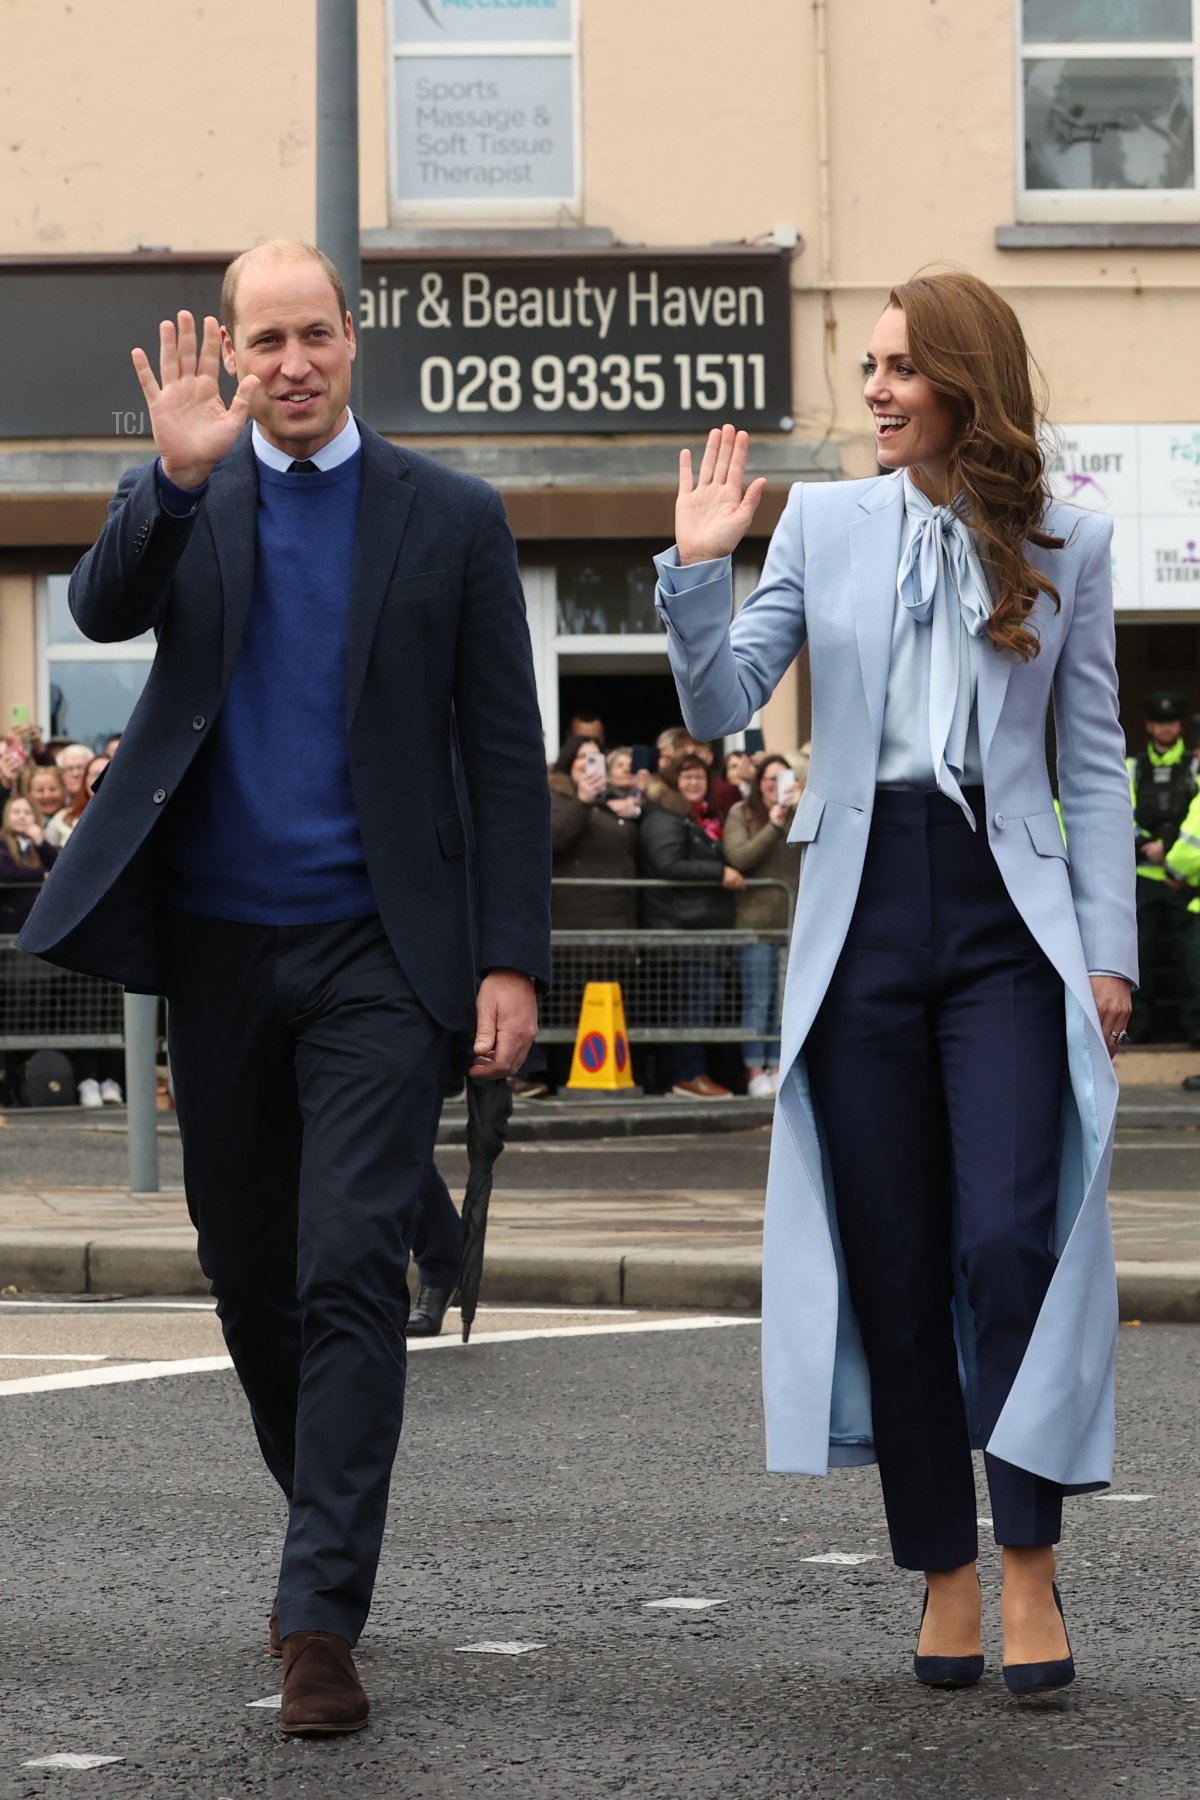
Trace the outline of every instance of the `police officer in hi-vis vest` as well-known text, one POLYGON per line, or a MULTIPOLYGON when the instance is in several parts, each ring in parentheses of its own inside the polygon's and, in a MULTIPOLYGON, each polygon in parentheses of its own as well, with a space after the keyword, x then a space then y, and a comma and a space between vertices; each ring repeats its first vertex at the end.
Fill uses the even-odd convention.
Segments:
POLYGON ((1200 1045, 1200 993, 1191 977, 1185 952, 1188 896, 1168 879, 1165 864, 1197 792, 1197 782, 1182 725, 1189 709, 1185 696, 1172 690, 1148 694, 1143 707, 1147 741, 1143 750, 1127 759, 1136 829, 1138 946, 1141 984, 1134 997, 1130 1032, 1135 1041, 1144 1040, 1150 1028, 1162 963, 1168 964, 1176 987, 1178 1021, 1189 1042, 1200 1045))

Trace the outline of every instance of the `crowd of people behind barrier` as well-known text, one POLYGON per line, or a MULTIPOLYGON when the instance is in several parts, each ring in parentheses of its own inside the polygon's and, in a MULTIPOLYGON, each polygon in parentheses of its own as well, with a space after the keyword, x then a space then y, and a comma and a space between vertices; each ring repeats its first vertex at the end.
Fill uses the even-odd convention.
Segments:
MULTIPOLYGON (((679 725, 661 731, 653 746, 609 746, 601 718, 585 712, 572 717, 561 753, 549 771, 555 885, 551 912, 555 930, 579 932, 786 932, 801 854, 786 839, 807 773, 807 747, 784 754, 734 749, 717 771, 712 748, 679 725), (633 886, 639 878, 673 885, 650 889, 633 886)), ((604 968, 656 1024, 668 1015, 679 1036, 658 1046, 649 1070, 655 1086, 696 1099, 720 1099, 743 1086, 754 1098, 773 1095, 779 1075, 779 944, 757 940, 728 950, 702 945, 661 958, 609 950, 604 968), (745 1036, 739 1057, 703 1039, 718 1017, 729 1020, 731 978, 745 1036)), ((1138 817, 1139 918, 1143 939, 1143 983, 1133 1036, 1146 1037, 1159 976, 1171 975, 1175 1007, 1190 1043, 1200 1048, 1200 885, 1170 861, 1197 840, 1186 813, 1195 796, 1200 755, 1192 753, 1182 721, 1191 714, 1185 696, 1159 692, 1146 697, 1148 749, 1131 748, 1130 771, 1138 817), (1166 957, 1152 931, 1174 901, 1168 920, 1185 949, 1169 939, 1166 957), (1156 803, 1168 824, 1149 818, 1156 803), (1166 772, 1178 776, 1168 794, 1166 772)), ((15 720, 0 743, 0 937, 18 933, 119 743, 119 733, 102 746, 43 741, 36 726, 15 720)), ((81 1105, 121 1103, 121 1057, 111 1051, 77 1051, 71 1056, 81 1105)), ((513 1084, 519 1097, 537 1097, 566 1082, 570 1052, 550 1045, 513 1084)), ((10 1105, 21 1098, 23 1057, 4 1052, 0 1095, 10 1105)), ((578 1008, 585 977, 580 974, 564 1004, 578 1008)))
MULTIPOLYGON (((553 924, 558 931, 705 933, 786 931, 799 873, 799 851, 786 841, 808 763, 805 751, 786 756, 734 749, 717 773, 712 748, 678 725, 660 733, 653 748, 608 745, 602 720, 582 713, 572 718, 561 753, 549 772, 554 860, 553 924), (639 888, 631 884, 639 878, 665 885, 639 888)), ((655 1085, 679 1096, 707 1100, 725 1099, 742 1083, 755 1098, 772 1095, 779 1075, 778 944, 759 942, 738 946, 735 959, 721 944, 699 941, 694 949, 646 940, 642 951, 607 954, 604 977, 618 980, 647 1022, 673 1027, 672 1039, 655 1047, 655 1085), (737 984, 745 1043, 732 1061, 704 1038, 723 1013, 731 980, 737 984)), ((567 1057, 552 1046, 515 1084, 519 1097, 537 1097, 565 1078, 567 1057)), ((577 1005, 585 977, 580 974, 568 999, 577 1005)))
MULTIPOLYGON (((108 738, 100 752, 82 743, 45 743, 36 725, 18 722, 15 716, 0 746, 0 937, 16 936, 30 913, 41 887, 91 799, 97 782, 117 749, 119 733, 108 738)), ((123 1104, 123 1057, 119 1051, 77 1049, 70 1055, 77 1098, 82 1106, 90 1108, 123 1104)), ((0 1053, 0 1092, 6 1105, 25 1099, 28 1053, 5 1050, 0 1053)))

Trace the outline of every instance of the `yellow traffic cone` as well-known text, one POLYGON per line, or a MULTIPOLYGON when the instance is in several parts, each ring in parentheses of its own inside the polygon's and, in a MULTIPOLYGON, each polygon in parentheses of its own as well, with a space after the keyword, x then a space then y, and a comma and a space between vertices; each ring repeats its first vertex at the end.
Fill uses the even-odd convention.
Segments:
POLYGON ((582 1003, 571 1069, 567 1087, 572 1093, 587 1093, 597 1097, 635 1094, 640 1092, 633 1080, 621 985, 615 982, 590 982, 586 986, 582 1003))

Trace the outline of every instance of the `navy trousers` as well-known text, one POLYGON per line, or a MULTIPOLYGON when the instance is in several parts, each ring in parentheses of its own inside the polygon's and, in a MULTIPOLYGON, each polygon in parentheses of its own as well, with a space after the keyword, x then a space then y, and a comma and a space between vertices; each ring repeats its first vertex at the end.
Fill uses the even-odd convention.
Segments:
POLYGON ((355 1642, 369 1611, 403 1411, 408 1256, 443 1099, 450 1036, 418 1002, 376 918, 326 925, 278 928, 217 921, 171 910, 163 920, 169 1032, 188 1203, 227 1345, 246 1395, 264 1458, 289 1503, 278 1590, 280 1630, 323 1629, 355 1642))
MULTIPOLYGON (((812 1089, 825 1135, 848 1280, 869 1366, 875 1439, 894 1558, 904 1568, 941 1570, 972 1562, 979 1551, 970 1435, 987 1442, 1018 1370, 1055 1265, 1051 1247, 1058 1181, 1057 1154, 1065 1079, 1063 986, 1010 899, 987 841, 981 790, 971 789, 975 833, 954 803, 937 793, 878 791, 861 888, 847 939, 805 1049, 812 1089), (956 1267, 965 1281, 977 1346, 979 1417, 967 1422, 951 1305, 956 1267)), ((1016 1546, 1057 1543, 1061 1527, 1061 1488, 990 1455, 985 1458, 996 1542, 1016 1546)))
POLYGON ((422 1285, 452 1290, 458 1286, 461 1265, 462 1243, 462 1222, 443 1177, 431 1161, 422 1184, 418 1213, 412 1227, 411 1250, 422 1285))

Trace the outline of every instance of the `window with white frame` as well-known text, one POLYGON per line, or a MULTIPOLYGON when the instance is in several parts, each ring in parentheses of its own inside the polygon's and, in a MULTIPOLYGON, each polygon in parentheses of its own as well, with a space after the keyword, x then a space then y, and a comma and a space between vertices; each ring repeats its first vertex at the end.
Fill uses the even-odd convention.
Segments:
POLYGON ((123 731, 146 682, 157 644, 152 631, 125 643, 95 643, 85 638, 72 618, 67 601, 68 575, 55 573, 42 580, 39 607, 39 650, 40 722, 45 736, 101 747, 107 738, 123 731))
POLYGON ((1200 64, 1200 0, 1016 0, 1019 36, 1019 105, 1021 153, 1018 209, 1021 220, 1105 221, 1194 220, 1200 217, 1196 180, 1196 127, 1200 64))
POLYGON ((523 217, 557 215, 580 205, 580 155, 578 41, 580 0, 511 0, 484 6, 476 0, 388 0, 392 34, 390 113, 392 210, 400 217, 469 213, 523 217))

